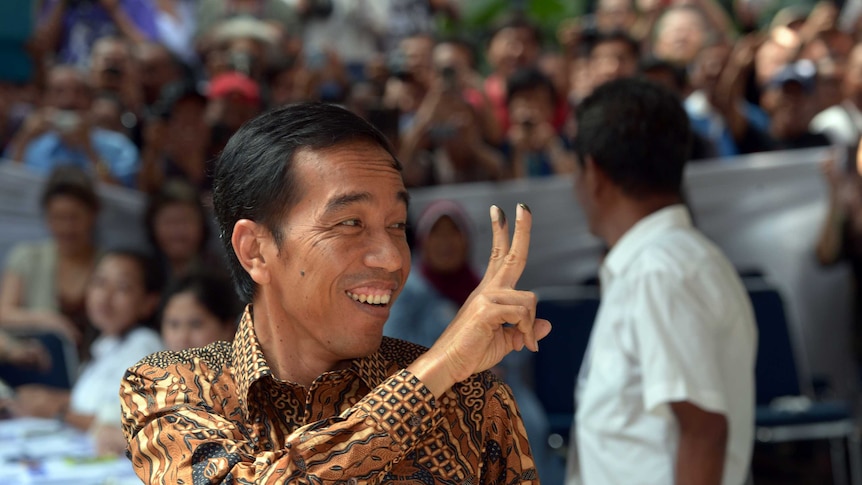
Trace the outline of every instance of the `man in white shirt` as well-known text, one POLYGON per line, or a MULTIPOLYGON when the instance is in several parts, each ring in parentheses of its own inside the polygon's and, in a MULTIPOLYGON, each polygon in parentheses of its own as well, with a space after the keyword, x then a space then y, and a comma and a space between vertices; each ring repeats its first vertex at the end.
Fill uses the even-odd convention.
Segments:
POLYGON ((733 266, 713 244, 694 228, 680 192, 690 133, 688 118, 678 99, 660 86, 641 80, 623 78, 600 87, 578 107, 578 144, 579 166, 575 178, 576 191, 592 232, 602 239, 610 249, 600 271, 602 300, 576 390, 577 411, 569 460, 567 484, 604 485, 670 484, 741 485, 746 479, 752 450, 756 332, 750 300, 733 266))

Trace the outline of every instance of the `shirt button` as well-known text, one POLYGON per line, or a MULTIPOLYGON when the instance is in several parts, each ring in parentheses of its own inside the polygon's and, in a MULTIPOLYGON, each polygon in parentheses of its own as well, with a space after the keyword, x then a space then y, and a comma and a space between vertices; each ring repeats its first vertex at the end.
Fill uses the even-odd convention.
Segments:
POLYGON ((356 485, 358 484, 358 480, 354 477, 351 477, 348 481, 348 485, 356 485))
POLYGON ((409 420, 409 424, 414 427, 419 427, 421 424, 421 419, 419 416, 413 415, 409 420))

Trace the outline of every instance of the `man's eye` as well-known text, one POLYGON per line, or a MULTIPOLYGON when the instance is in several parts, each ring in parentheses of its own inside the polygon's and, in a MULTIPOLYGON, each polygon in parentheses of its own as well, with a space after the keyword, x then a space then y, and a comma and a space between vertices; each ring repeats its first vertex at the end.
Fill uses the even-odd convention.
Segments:
POLYGON ((402 231, 406 231, 407 227, 407 223, 405 222, 398 222, 389 227, 391 227, 391 228, 402 231))
POLYGON ((346 226, 357 227, 361 225, 361 221, 358 219, 351 219, 343 221, 339 224, 346 226))

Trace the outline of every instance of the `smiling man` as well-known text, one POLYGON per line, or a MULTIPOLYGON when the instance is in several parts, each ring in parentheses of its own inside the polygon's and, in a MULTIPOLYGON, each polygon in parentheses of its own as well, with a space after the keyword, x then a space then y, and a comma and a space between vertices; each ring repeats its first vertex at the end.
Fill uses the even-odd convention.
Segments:
POLYGON ((233 343, 221 342, 189 351, 156 353, 129 370, 122 382, 123 425, 135 470, 146 483, 262 483, 325 484, 348 483, 486 484, 539 483, 524 428, 510 390, 486 371, 513 350, 538 348, 537 341, 550 332, 549 322, 535 318, 535 295, 514 289, 527 259, 531 216, 525 205, 517 208, 515 234, 510 246, 506 218, 497 207, 490 208, 494 229, 492 256, 485 277, 432 349, 382 337, 383 327, 409 273, 410 257, 405 235, 408 198, 397 162, 384 136, 350 111, 323 104, 298 104, 267 113, 246 124, 229 142, 216 166, 214 204, 237 290, 248 304, 233 343))

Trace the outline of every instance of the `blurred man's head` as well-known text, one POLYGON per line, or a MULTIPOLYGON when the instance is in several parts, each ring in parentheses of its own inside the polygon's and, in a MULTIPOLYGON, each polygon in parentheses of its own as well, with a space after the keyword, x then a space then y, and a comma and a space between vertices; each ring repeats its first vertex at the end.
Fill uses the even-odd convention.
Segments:
POLYGON ((633 76, 637 73, 639 56, 639 44, 627 34, 621 31, 612 31, 614 32, 601 33, 596 37, 589 50, 589 69, 592 75, 593 87, 597 87, 612 80, 633 76))
POLYGON ((528 130, 540 124, 552 121, 556 102, 556 92, 552 80, 535 68, 519 69, 507 79, 507 104, 512 124, 519 124, 525 126, 528 130))
POLYGON ((709 26, 703 13, 698 7, 691 5, 682 5, 669 8, 664 12, 656 25, 653 53, 656 57, 683 65, 687 65, 692 62, 703 47, 711 34, 709 26))
POLYGON ((761 105, 770 117, 770 130, 773 137, 779 140, 787 140, 801 136, 808 132, 808 127, 816 109, 814 94, 816 83, 816 69, 813 63, 803 60, 782 67, 765 86, 761 98, 761 105))
POLYGON ((130 44, 125 39, 117 37, 102 37, 94 43, 90 59, 91 81, 94 87, 100 90, 120 91, 123 87, 123 83, 128 81, 128 76, 133 69, 133 61, 130 44))
POLYGON ((63 110, 83 112, 90 109, 92 98, 92 92, 85 75, 73 66, 65 65, 59 65, 52 68, 49 72, 47 78, 45 97, 45 106, 63 110))
POLYGON ((493 33, 489 41, 487 55, 488 61, 496 73, 504 77, 508 77, 517 69, 532 66, 536 63, 541 45, 541 38, 539 30, 523 16, 516 16, 503 21, 493 33))
POLYGON ((713 93, 718 83, 724 68, 728 61, 732 49, 727 44, 721 43, 714 43, 703 48, 697 56, 691 66, 690 71, 690 79, 693 88, 703 90, 708 93, 713 93))
POLYGON ((580 163, 575 178, 576 195, 585 213, 591 230, 601 237, 609 214, 622 199, 639 204, 651 205, 656 199, 679 200, 684 166, 687 159, 691 135, 689 120, 678 98, 664 87, 646 80, 632 78, 612 81, 599 87, 581 103, 577 112, 578 140, 576 147, 580 163))
POLYGON ((599 0, 597 3, 595 16, 596 20, 596 26, 600 32, 608 32, 618 30, 629 32, 637 20, 637 15, 632 0, 599 0))
POLYGON ((145 102, 148 106, 154 103, 160 98, 162 89, 168 84, 181 80, 184 74, 180 62, 164 45, 154 42, 146 42, 135 46, 135 57, 140 74, 140 80, 145 102))

